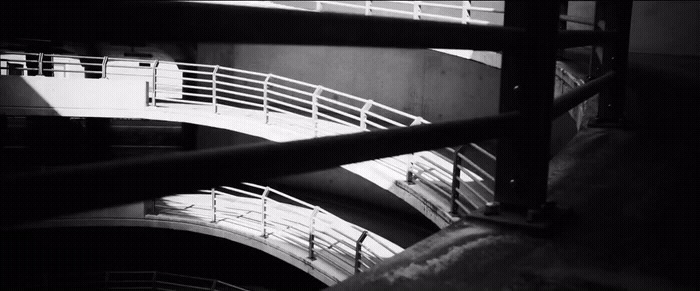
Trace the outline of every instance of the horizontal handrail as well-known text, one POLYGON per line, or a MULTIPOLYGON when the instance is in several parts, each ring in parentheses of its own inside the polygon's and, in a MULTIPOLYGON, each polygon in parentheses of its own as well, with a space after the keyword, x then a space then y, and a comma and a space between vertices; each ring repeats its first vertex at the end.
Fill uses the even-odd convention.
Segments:
POLYGON ((608 85, 617 78, 617 73, 614 71, 609 71, 603 75, 571 90, 561 95, 553 101, 552 112, 552 118, 554 119, 558 117, 584 101, 590 98, 599 92, 604 87, 608 85))
POLYGON ((593 21, 582 17, 573 16, 569 15, 560 15, 559 17, 561 21, 562 20, 569 22, 587 25, 592 26, 594 25, 593 21))
POLYGON ((396 254, 401 248, 397 246, 388 246, 389 242, 380 237, 338 217, 319 207, 311 204, 272 188, 251 183, 242 183, 242 185, 262 192, 261 194, 234 187, 226 186, 219 187, 230 192, 222 192, 214 188, 209 191, 201 190, 199 194, 182 194, 162 198, 154 201, 156 215, 160 212, 170 215, 183 215, 187 218, 203 219, 215 224, 224 220, 231 222, 243 218, 247 220, 254 219, 248 224, 257 225, 264 238, 272 235, 308 250, 314 255, 314 243, 321 247, 326 244, 329 248, 321 248, 317 250, 328 253, 346 265, 345 270, 352 268, 358 263, 356 257, 366 258, 361 264, 366 268, 370 268, 380 261, 396 254), (365 232, 372 235, 372 240, 365 243, 359 256, 354 252, 356 241, 355 236, 365 232), (271 193, 292 201, 300 206, 295 206, 277 201, 269 197, 271 193), (231 199, 233 192, 251 198, 231 199), (231 208, 232 205, 239 205, 237 210, 231 208), (248 216, 251 212, 256 215, 248 216), (346 246, 341 248, 338 244, 346 246), (273 231, 267 231, 266 227, 273 231))
MULTIPOLYGON (((93 66, 103 66, 101 73, 103 77, 118 76, 131 76, 143 78, 148 81, 155 81, 154 86, 149 86, 149 96, 153 101, 153 106, 158 100, 162 106, 172 103, 199 105, 213 105, 216 113, 217 107, 233 107, 237 104, 262 109, 266 112, 278 112, 314 119, 313 125, 300 125, 316 132, 315 136, 322 134, 336 135, 342 132, 319 127, 316 118, 344 125, 362 131, 368 131, 368 127, 376 129, 385 129, 389 126, 405 127, 409 125, 388 117, 391 113, 414 123, 430 123, 419 117, 393 108, 377 102, 321 86, 273 74, 267 74, 225 67, 178 62, 108 57, 94 58, 102 60, 102 64, 97 64, 93 66), (364 108, 323 96, 324 91, 365 105, 364 108), (251 82, 264 85, 259 88, 223 81, 221 79, 251 82), (206 69, 206 71, 162 67, 168 64, 173 64, 206 69), (137 74, 133 72, 111 70, 108 68, 122 68, 150 72, 150 74, 137 74), (197 78, 183 77, 182 72, 183 73, 202 74, 211 78, 197 78), (308 100, 283 93, 285 91, 312 97, 308 100), (247 75, 258 77, 267 76, 266 80, 257 80, 243 77, 247 75), (240 97, 262 100, 261 104, 241 99, 240 97), (273 95, 294 101, 290 102, 269 98, 273 95), (221 70, 244 75, 238 76, 221 74, 221 70), (185 96, 203 98, 197 101, 184 99, 185 96), (269 80, 279 80, 291 85, 275 83, 269 80), (312 106, 308 108, 295 104, 296 102, 312 106), (181 80, 183 84, 176 84, 171 80, 181 80), (151 67, 143 67, 142 63, 148 63, 151 67), (297 84, 303 88, 290 87, 297 84), (330 103, 328 105, 321 103, 321 101, 330 103), (136 65, 130 66, 129 61, 136 65)), ((436 169, 446 174, 450 173, 443 166, 436 169)), ((482 149, 481 151, 490 158, 495 159, 492 155, 482 149)), ((53 71, 76 71, 57 68, 53 71)), ((64 58, 70 58, 69 54, 60 56, 64 58)), ((433 152, 440 157, 439 153, 433 152)))

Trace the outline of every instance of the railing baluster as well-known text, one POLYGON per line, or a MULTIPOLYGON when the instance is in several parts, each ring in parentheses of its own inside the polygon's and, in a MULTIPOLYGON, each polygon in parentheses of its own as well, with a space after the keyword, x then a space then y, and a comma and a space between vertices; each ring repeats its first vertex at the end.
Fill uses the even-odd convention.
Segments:
POLYGON ((364 230, 356 242, 355 264, 354 268, 355 274, 359 273, 360 272, 360 268, 361 262, 360 264, 361 255, 362 243, 366 237, 367 235, 367 230, 364 230))
MULTIPOLYGON (((406 178, 406 182, 409 184, 414 184, 415 182, 415 176, 413 172, 414 165, 415 161, 415 155, 416 154, 412 153, 408 156, 409 161, 408 162, 408 166, 406 178)), ((420 117, 416 117, 412 123, 409 126, 419 125, 422 124, 422 118, 420 117)))
POLYGON ((106 55, 103 59, 102 64, 102 77, 104 80, 107 76, 107 68, 108 58, 106 55))
POLYGON ((43 63, 44 53, 39 53, 38 58, 38 71, 37 75, 39 76, 43 76, 43 63))
POLYGON ((154 107, 156 107, 156 83, 157 67, 159 62, 158 60, 154 60, 154 61, 152 64, 152 101, 151 105, 154 107))
POLYGON ((319 85, 318 85, 314 92, 312 96, 312 118, 314 126, 314 137, 318 137, 318 97, 321 93, 323 91, 323 87, 319 85))
POLYGON ((268 198, 267 197, 270 191, 270 187, 266 187, 262 195, 261 202, 261 229, 262 237, 267 238, 268 235, 266 229, 266 203, 268 198))
POLYGON ((450 214, 454 216, 458 216, 458 207, 457 202, 459 197, 459 193, 457 189, 459 188, 461 172, 459 166, 461 163, 461 159, 460 154, 465 146, 461 146, 454 152, 454 158, 452 178, 451 197, 451 207, 450 214))
POLYGON ((414 1, 413 6, 413 18, 414 20, 418 20, 420 19, 421 11, 421 1, 414 1))
POLYGON ((153 290, 157 290, 157 280, 156 282, 158 272, 154 271, 152 277, 151 284, 152 282, 152 288, 153 290))
POLYGON ((212 80, 212 101, 214 109, 214 113, 218 113, 217 98, 217 74, 220 66, 218 65, 213 69, 212 80))
POLYGON ((366 129, 367 113, 372 106, 373 104, 373 100, 369 99, 368 99, 365 104, 362 108, 360 112, 361 121, 360 125, 361 129, 365 130, 366 129))
POLYGON ((462 9, 461 18, 462 24, 466 24, 470 19, 469 8, 471 8, 471 1, 462 1, 462 9))
POLYGON ((309 241, 308 250, 308 259, 313 260, 315 260, 314 247, 315 218, 319 211, 319 207, 314 205, 314 209, 310 217, 309 224, 309 234, 308 243, 309 241))
POLYGON ((214 223, 216 223, 216 193, 215 188, 211 188, 211 211, 212 218, 211 222, 214 223))
POLYGON ((265 124, 269 124, 269 118, 268 99, 268 95, 269 79, 271 78, 271 74, 268 74, 264 81, 263 88, 263 109, 265 117, 265 124))

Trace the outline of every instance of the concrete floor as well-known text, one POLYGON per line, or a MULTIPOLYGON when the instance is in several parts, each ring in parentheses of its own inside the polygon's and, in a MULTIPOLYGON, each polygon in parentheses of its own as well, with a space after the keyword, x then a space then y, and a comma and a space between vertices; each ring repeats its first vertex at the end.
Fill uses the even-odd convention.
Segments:
POLYGON ((370 271, 349 279, 336 286, 334 290, 359 289, 435 289, 575 290, 582 289, 661 289, 696 288, 700 257, 697 246, 700 241, 698 234, 700 181, 698 177, 700 119, 697 88, 700 66, 699 58, 672 57, 632 54, 629 63, 627 116, 631 123, 631 129, 587 129, 581 132, 550 163, 549 198, 565 211, 561 219, 562 231, 550 237, 540 237, 489 223, 463 220, 441 231, 370 271))

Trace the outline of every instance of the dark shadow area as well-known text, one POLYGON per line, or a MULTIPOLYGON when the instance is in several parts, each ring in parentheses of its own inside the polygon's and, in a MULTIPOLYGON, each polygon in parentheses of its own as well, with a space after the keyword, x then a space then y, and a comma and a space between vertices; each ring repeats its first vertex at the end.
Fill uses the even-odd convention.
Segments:
MULTIPOLYGON (((50 278, 64 280, 70 278, 78 283, 82 281, 80 274, 85 274, 84 280, 92 279, 91 274, 107 271, 159 271, 214 279, 254 290, 318 290, 327 286, 306 273, 280 260, 260 251, 220 238, 194 233, 161 229, 116 227, 106 228, 80 227, 14 231, 3 232, 2 279, 0 289, 7 290, 14 288, 26 289, 30 286, 39 285, 49 289, 55 289, 61 282, 46 282, 50 278)), ((70 286, 64 290, 76 290, 70 286)))

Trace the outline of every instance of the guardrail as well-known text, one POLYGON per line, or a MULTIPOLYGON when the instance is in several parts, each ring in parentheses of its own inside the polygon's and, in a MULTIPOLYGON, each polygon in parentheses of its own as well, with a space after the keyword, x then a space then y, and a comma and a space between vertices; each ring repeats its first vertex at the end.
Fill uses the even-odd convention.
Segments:
MULTIPOLYGON (((620 127, 623 123, 625 101, 624 82, 626 71, 632 1, 596 1, 593 31, 558 31, 563 3, 548 2, 536 5, 517 1, 507 1, 505 7, 504 26, 465 26, 457 24, 328 14, 321 16, 305 12, 258 9, 213 9, 188 3, 168 3, 167 12, 158 17, 146 17, 146 11, 162 8, 164 4, 157 3, 139 4, 138 10, 131 5, 111 5, 90 15, 96 24, 90 32, 111 30, 107 20, 132 16, 144 21, 120 27, 119 37, 109 33, 75 34, 85 26, 69 22, 52 28, 29 22, 19 25, 10 21, 2 22, 8 29, 8 37, 97 41, 123 41, 123 34, 143 40, 147 37, 159 40, 228 41, 234 36, 237 42, 254 43, 336 45, 411 48, 441 47, 445 48, 502 51, 499 115, 409 128, 394 128, 382 131, 321 138, 312 141, 296 141, 275 145, 267 143, 243 148, 226 148, 215 152, 201 151, 81 166, 71 166, 52 171, 14 175, 2 179, 2 188, 15 194, 7 198, 17 212, 3 216, 3 224, 41 218, 32 212, 50 215, 72 210, 117 204, 135 198, 149 198, 165 195, 175 187, 164 181, 119 185, 111 182, 115 172, 138 181, 146 182, 144 178, 136 175, 162 170, 169 175, 189 178, 177 187, 208 187, 224 181, 249 179, 304 172, 422 150, 499 138, 494 202, 503 205, 502 209, 515 215, 509 221, 517 223, 543 221, 541 213, 552 206, 547 201, 547 183, 552 112, 565 112, 570 105, 599 92, 598 113, 593 125, 620 127), (553 83, 557 49, 593 46, 595 53, 591 57, 590 79, 602 78, 599 83, 579 87, 559 97, 557 108, 553 108, 553 83), (193 25, 194 30, 207 30, 204 26, 229 25, 233 18, 238 25, 224 32, 215 31, 200 35, 184 36, 163 24, 177 19, 178 13, 207 13, 208 22, 193 25), (262 169, 263 165, 247 165, 245 171, 234 169, 224 173, 231 166, 215 161, 222 157, 229 161, 248 161, 269 156, 270 152, 281 161, 295 161, 283 169, 273 169, 262 174, 250 172, 262 169), (44 207, 38 212, 31 199, 42 194, 46 188, 54 189, 58 198, 46 197, 48 206, 52 202, 77 205, 55 210, 44 207), (77 184, 88 177, 97 185, 108 184, 116 188, 100 198, 85 197, 97 186, 77 184), (283 151, 293 149, 302 157, 315 155, 324 159, 293 160, 282 155, 283 151), (347 155, 335 155, 338 146, 352 146, 359 149, 347 155), (188 162, 195 165, 175 172, 167 168, 177 162, 188 162), (376 28, 371 33, 357 32, 357 25, 376 28), (124 188, 130 190, 133 197, 122 197, 124 188), (320 26, 325 28, 312 35, 307 32, 320 26), (277 20, 274 25, 267 20, 272 16, 277 20), (290 24, 282 28, 278 23, 290 24)), ((74 8, 57 5, 13 5, 2 11, 11 14, 42 12, 48 22, 61 23, 60 13, 74 8)))
POLYGON ((319 207, 308 203, 269 187, 244 182, 239 188, 224 186, 202 191, 197 194, 182 194, 162 198, 154 201, 153 215, 165 215, 205 221, 218 225, 241 229, 245 232, 255 232, 265 239, 279 240, 291 244, 307 251, 309 260, 321 259, 349 276, 368 269, 385 259, 395 255, 404 249, 376 234, 346 221, 319 207))
POLYGON ((493 8, 473 6, 471 1, 461 1, 460 5, 441 3, 437 1, 347 1, 343 2, 337 1, 316 1, 315 11, 321 12, 327 9, 326 7, 331 6, 355 9, 369 16, 377 12, 382 12, 389 16, 397 16, 410 17, 416 20, 424 19, 429 20, 455 22, 466 24, 488 25, 494 23, 484 20, 473 19, 470 14, 471 11, 487 12, 494 13, 502 13, 505 11, 493 8))
MULTIPOLYGON (((264 111, 264 123, 269 124, 272 112, 301 117, 310 122, 294 124, 311 132, 312 138, 349 133, 376 130, 382 130, 394 127, 406 127, 431 123, 421 117, 400 111, 380 103, 319 85, 296 80, 270 73, 263 73, 220 66, 168 61, 125 58, 15 52, 4 52, 0 57, 2 73, 32 75, 121 79, 140 79, 148 82, 148 107, 166 107, 180 104, 207 107, 214 113, 225 114, 222 110, 237 108, 264 111), (330 123, 342 126, 326 126, 330 123)), ((455 149, 448 148, 438 151, 419 152, 405 157, 391 157, 375 161, 389 169, 405 176, 408 184, 419 181, 434 190, 438 195, 451 202, 453 216, 470 213, 493 200, 493 181, 480 182, 485 179, 493 179, 493 174, 485 171, 469 158, 462 156, 461 160, 475 166, 464 167, 459 171, 452 171, 453 158, 445 157, 447 153, 455 154, 455 149), (467 190, 456 191, 454 185, 467 185, 467 190), (469 187, 476 182, 482 187, 469 187)), ((474 143, 468 145, 492 163, 496 162, 496 157, 474 143)))

